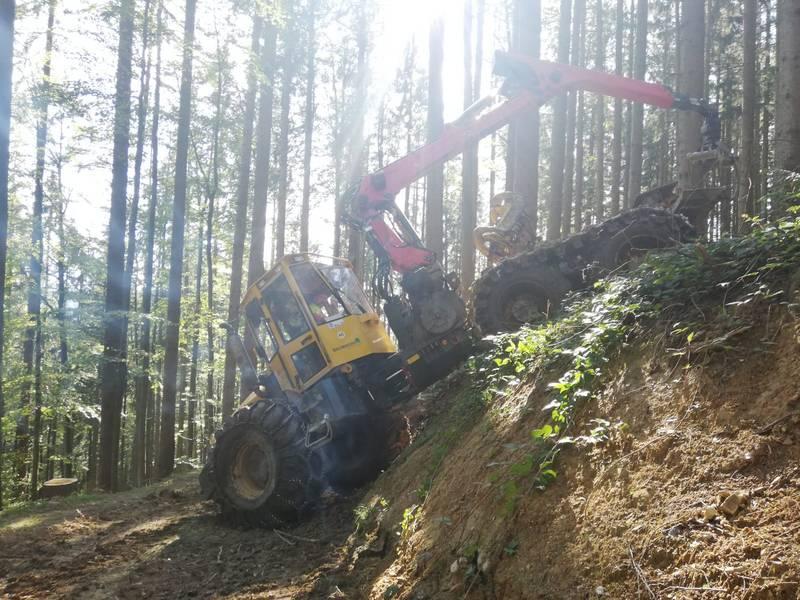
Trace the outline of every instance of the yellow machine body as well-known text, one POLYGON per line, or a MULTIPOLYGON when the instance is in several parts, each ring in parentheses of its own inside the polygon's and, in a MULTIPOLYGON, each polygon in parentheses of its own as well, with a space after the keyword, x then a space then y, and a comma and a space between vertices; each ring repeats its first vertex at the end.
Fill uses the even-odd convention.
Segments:
POLYGON ((283 257, 248 289, 242 304, 242 311, 247 317, 245 343, 253 364, 270 368, 282 390, 303 393, 336 369, 347 373, 351 363, 367 356, 395 354, 397 349, 363 291, 350 263, 346 260, 309 254, 298 254, 283 257))

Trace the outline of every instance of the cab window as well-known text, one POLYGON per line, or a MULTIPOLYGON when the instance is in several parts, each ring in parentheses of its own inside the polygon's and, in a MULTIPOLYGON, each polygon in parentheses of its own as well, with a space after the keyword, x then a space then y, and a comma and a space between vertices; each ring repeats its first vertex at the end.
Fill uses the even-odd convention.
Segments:
POLYGON ((344 306, 332 289, 325 282, 314 267, 308 263, 299 263, 291 267, 294 276, 298 286, 302 292, 310 312, 315 322, 320 325, 342 318, 347 314, 344 306))
POLYGON ((351 269, 340 265, 333 265, 321 267, 321 271, 336 291, 341 299, 345 304, 347 309, 350 314, 363 314, 371 311, 369 303, 365 295, 358 279, 351 269))
POLYGON ((327 365, 316 343, 313 343, 292 355, 292 361, 302 381, 306 382, 312 378, 327 365))
POLYGON ((264 289, 262 296, 281 337, 285 344, 308 332, 310 328, 297 300, 292 293, 285 276, 281 275, 264 289))
POLYGON ((247 323, 250 335, 255 342, 255 349, 259 359, 268 363, 273 359, 277 351, 276 343, 264 317, 260 304, 257 300, 253 300, 248 304, 246 309, 247 323))

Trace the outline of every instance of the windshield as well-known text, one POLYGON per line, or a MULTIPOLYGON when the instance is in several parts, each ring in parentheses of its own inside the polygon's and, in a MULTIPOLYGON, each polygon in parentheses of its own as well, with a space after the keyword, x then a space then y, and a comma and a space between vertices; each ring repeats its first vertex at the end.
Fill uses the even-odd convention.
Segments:
POLYGON ((326 283, 311 263, 299 263, 291 267, 292 272, 306 302, 310 312, 315 322, 320 325, 343 318, 347 313, 342 302, 330 286, 326 283))
POLYGON ((351 269, 345 266, 335 265, 328 266, 324 265, 319 265, 319 269, 336 291, 350 314, 362 314, 370 312, 370 305, 365 295, 358 279, 351 269))

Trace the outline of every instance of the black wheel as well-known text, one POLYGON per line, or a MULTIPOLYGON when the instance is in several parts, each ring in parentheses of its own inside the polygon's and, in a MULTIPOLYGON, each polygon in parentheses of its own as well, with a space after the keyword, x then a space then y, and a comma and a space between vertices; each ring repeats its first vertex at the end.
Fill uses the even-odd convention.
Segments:
POLYGON ((392 443, 399 427, 396 415, 384 414, 362 415, 339 420, 336 425, 337 433, 333 442, 325 449, 330 459, 330 470, 326 469, 326 480, 336 492, 347 493, 375 479, 380 472, 388 465, 391 459, 392 443))
POLYGON ((272 400, 260 400, 247 407, 242 407, 226 420, 222 429, 216 432, 216 443, 200 476, 201 488, 206 497, 212 499, 220 505, 223 518, 236 525, 273 527, 290 525, 300 519, 314 504, 321 492, 318 459, 305 447, 305 429, 299 416, 283 405, 272 400))
POLYGON ((691 228, 683 217, 662 210, 648 209, 640 209, 623 215, 618 223, 609 223, 598 240, 597 261, 606 272, 637 265, 648 252, 673 247, 692 238, 691 228))
POLYGON ((482 277, 473 294, 473 304, 474 318, 483 335, 506 331, 514 331, 526 324, 532 324, 545 321, 555 313, 564 297, 574 286, 558 269, 530 259, 526 253, 502 262, 482 277))

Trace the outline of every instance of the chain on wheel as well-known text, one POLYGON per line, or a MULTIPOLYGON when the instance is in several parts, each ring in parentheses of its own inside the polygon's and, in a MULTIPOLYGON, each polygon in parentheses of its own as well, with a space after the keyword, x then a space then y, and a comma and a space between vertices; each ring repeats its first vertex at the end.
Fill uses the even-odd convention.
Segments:
POLYGON ((484 271, 472 287, 472 316, 483 335, 506 331, 514 331, 526 324, 536 323, 551 318, 568 292, 585 287, 602 275, 637 263, 649 251, 670 247, 694 239, 694 231, 684 217, 661 209, 639 208, 618 215, 586 230, 554 244, 549 244, 507 259, 484 271), (600 268, 587 269, 590 264, 600 268))

